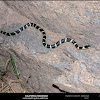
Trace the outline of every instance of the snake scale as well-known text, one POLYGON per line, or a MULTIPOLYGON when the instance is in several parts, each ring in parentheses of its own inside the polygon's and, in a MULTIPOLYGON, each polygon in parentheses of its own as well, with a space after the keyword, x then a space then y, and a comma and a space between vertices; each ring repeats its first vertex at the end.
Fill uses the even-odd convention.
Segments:
POLYGON ((42 34, 43 35, 42 42, 44 47, 49 48, 55 48, 59 46, 61 44, 66 42, 70 42, 79 50, 87 49, 91 46, 89 45, 87 45, 80 47, 78 45, 73 39, 69 38, 65 38, 60 40, 54 44, 51 45, 46 43, 46 34, 44 30, 39 26, 34 23, 28 23, 16 31, 11 33, 6 32, 2 31, 0 32, 3 34, 9 36, 13 36, 20 33, 21 32, 29 27, 29 26, 34 27, 39 30, 42 34))

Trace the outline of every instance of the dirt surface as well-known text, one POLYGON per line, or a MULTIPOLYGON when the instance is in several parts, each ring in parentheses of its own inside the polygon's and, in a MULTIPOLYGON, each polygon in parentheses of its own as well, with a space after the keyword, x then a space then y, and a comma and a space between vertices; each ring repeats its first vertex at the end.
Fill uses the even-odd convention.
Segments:
MULTIPOLYGON (((0 53, 0 59, 8 60, 9 55, 8 51, 12 52, 13 55, 15 59, 16 65, 20 74, 20 78, 21 78, 23 84, 25 85, 27 92, 61 92, 59 89, 63 90, 67 92, 100 92, 100 36, 100 2, 98 1, 23 1, 0 1, 0 30, 6 31, 7 32, 11 32, 15 31, 26 24, 26 23, 31 22, 35 23, 45 30, 47 34, 47 42, 50 44, 56 43, 59 40, 63 38, 69 37, 73 39, 81 46, 88 44, 90 44, 91 48, 87 50, 78 50, 70 43, 65 43, 54 49, 49 49, 45 48, 42 44, 42 35, 39 31, 34 28, 29 28, 16 36, 7 37, 2 34, 0 36, 0 42, 1 46, 0 53), (54 85, 60 88, 58 89, 52 86, 54 85), (26 85, 27 80, 28 78, 28 85, 26 85)), ((12 80, 16 79, 15 78, 12 71, 9 75, 12 80)))

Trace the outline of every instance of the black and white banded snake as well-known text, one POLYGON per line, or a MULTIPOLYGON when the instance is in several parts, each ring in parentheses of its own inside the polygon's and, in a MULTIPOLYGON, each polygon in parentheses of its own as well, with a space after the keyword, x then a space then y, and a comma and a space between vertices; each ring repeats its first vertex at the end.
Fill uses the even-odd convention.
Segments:
POLYGON ((29 26, 34 27, 40 31, 42 33, 43 37, 42 42, 44 47, 49 48, 55 48, 59 46, 61 44, 66 42, 70 42, 79 50, 87 49, 91 46, 89 45, 87 45, 80 47, 78 45, 73 39, 69 38, 65 38, 60 40, 54 44, 51 45, 46 43, 46 34, 44 30, 39 26, 35 25, 37 24, 32 23, 28 23, 22 27, 18 30, 14 32, 10 33, 2 31, 0 32, 3 34, 9 36, 13 36, 20 33, 21 32, 29 27, 29 26))

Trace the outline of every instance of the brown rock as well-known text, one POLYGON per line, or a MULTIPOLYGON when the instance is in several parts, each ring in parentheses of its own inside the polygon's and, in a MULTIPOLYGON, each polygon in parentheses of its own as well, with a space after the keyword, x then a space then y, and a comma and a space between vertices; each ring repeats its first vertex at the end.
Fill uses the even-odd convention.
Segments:
MULTIPOLYGON (((45 30, 47 34, 47 42, 51 44, 54 43, 63 38, 69 37, 75 40, 80 46, 83 45, 90 44, 92 48, 91 48, 87 50, 80 50, 82 51, 76 50, 76 48, 70 43, 65 43, 61 45, 57 48, 51 50, 46 48, 42 45, 42 35, 39 31, 34 28, 29 28, 16 36, 12 37, 8 37, 1 34, 0 37, 0 43, 7 46, 11 49, 15 59, 18 70, 21 74, 21 77, 22 81, 26 81, 26 80, 31 74, 31 78, 29 78, 29 81, 28 86, 30 86, 30 92, 59 92, 51 86, 54 84, 58 86, 59 88, 63 89, 66 87, 65 91, 70 92, 100 92, 100 36, 100 18, 99 20, 100 14, 100 2, 98 1, 72 1, 74 2, 68 1, 33 1, 15 1, 17 2, 11 1, 1 1, 0 12, 0 29, 4 31, 11 32, 15 31, 26 24, 26 23, 31 22, 35 23, 45 30), (58 76, 63 72, 62 77, 58 76), (57 84, 54 82, 54 78, 57 82, 57 84), (60 79, 59 81, 57 80, 60 79), (63 80, 65 81, 60 81, 63 80), (71 85, 72 87, 69 86, 71 85), (71 90, 68 89, 70 88, 71 90)), ((5 57, 1 56, 1 59, 6 59, 10 55, 4 51, 2 51, 0 55, 5 55, 5 57)), ((8 50, 8 48, 4 46, 3 50, 8 50)), ((2 50, 2 46, 1 49, 2 50)))

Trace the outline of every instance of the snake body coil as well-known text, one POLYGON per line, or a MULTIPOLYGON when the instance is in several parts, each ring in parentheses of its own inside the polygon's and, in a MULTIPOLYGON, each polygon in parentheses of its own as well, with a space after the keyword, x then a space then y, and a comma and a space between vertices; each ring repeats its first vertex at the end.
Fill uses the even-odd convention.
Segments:
POLYGON ((33 23, 28 23, 22 27, 18 30, 14 32, 10 33, 5 32, 1 31, 2 34, 9 36, 13 36, 20 33, 21 32, 29 27, 29 26, 34 27, 40 31, 42 33, 43 37, 42 42, 45 47, 50 48, 55 48, 59 46, 61 44, 66 42, 70 42, 73 43, 73 44, 76 48, 80 50, 85 49, 87 49, 91 46, 89 45, 88 45, 80 47, 78 45, 73 39, 69 38, 65 38, 60 40, 56 43, 51 45, 46 43, 46 34, 44 30, 40 27, 33 23))

